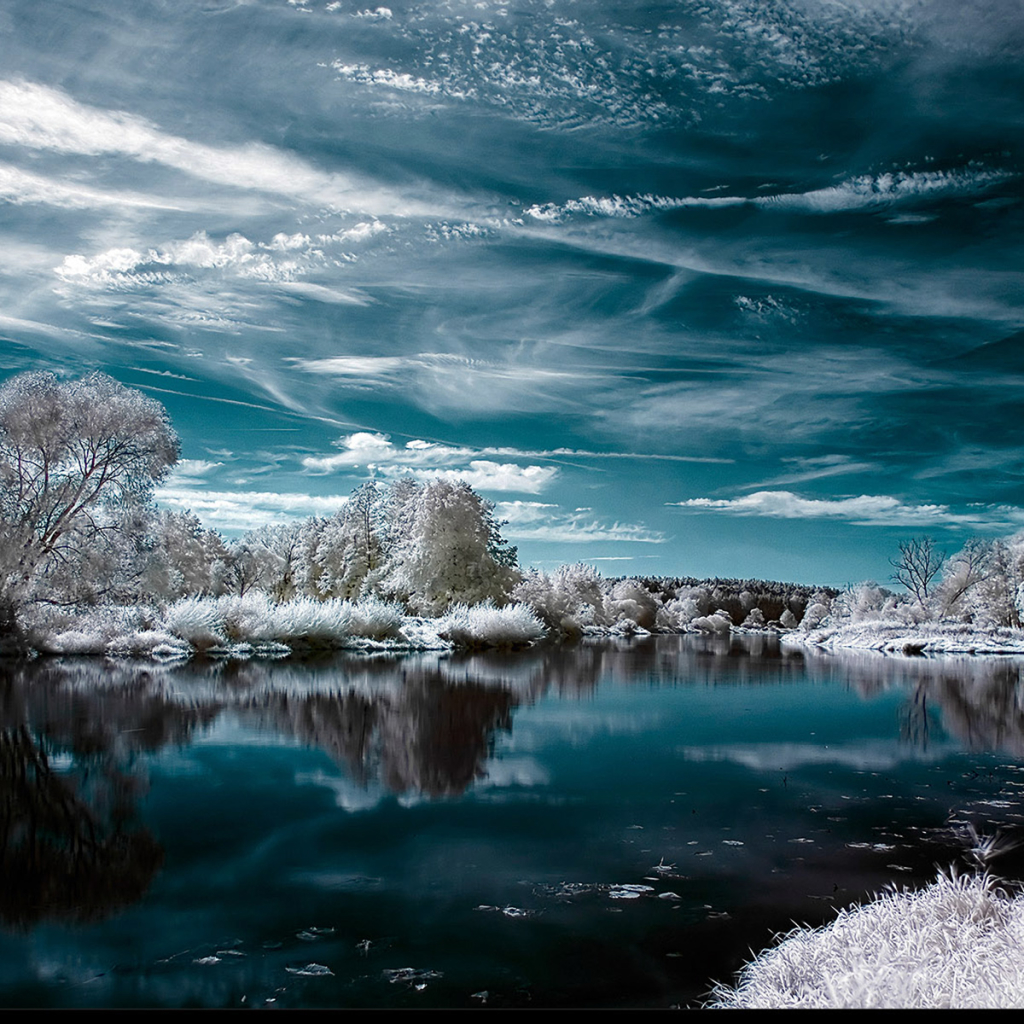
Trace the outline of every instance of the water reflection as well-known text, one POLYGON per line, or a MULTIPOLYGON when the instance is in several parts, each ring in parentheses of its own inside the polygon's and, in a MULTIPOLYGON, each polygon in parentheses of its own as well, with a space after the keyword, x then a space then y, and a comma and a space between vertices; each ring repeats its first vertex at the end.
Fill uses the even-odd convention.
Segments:
MULTIPOLYGON (((303 928, 326 921, 308 908, 336 907, 331 922, 352 920, 348 949, 373 938, 385 905, 392 933, 417 936, 444 920, 444 933, 469 964, 513 915, 472 913, 477 906, 521 908, 537 945, 531 969, 540 978, 580 927, 591 944, 646 942, 644 957, 668 957, 684 945, 688 960, 651 970, 664 986, 679 985, 684 971, 724 974, 696 954, 709 928, 737 958, 769 927, 839 904, 892 880, 927 879, 958 845, 954 834, 1009 832, 1022 820, 1024 725, 1021 660, 986 658, 930 659, 785 648, 769 637, 663 637, 534 649, 512 654, 377 656, 340 655, 314 662, 194 662, 173 667, 70 659, 5 664, 0 672, 1 920, 23 930, 43 921, 94 922, 140 902, 167 901, 158 930, 191 899, 190 918, 236 900, 249 916, 280 886, 280 916, 307 906, 303 928), (644 889, 635 900, 611 900, 608 893, 629 885, 644 889), (197 770, 176 780, 168 766, 188 761, 197 770), (544 895, 570 886, 571 903, 544 895), (609 930, 609 913, 622 914, 622 931, 609 930)), ((466 998, 494 981, 467 981, 466 998)), ((223 923, 217 936, 241 930, 223 923)))

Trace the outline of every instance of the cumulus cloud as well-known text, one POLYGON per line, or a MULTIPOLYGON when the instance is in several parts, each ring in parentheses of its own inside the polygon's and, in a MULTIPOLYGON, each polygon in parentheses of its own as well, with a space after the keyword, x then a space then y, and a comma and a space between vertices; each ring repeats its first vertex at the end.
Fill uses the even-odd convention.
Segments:
POLYGON ((387 467, 384 475, 398 475, 408 472, 415 478, 422 481, 443 480, 463 480, 476 490, 511 491, 534 494, 540 493, 553 481, 558 472, 555 467, 529 466, 524 467, 509 463, 502 464, 487 460, 472 460, 466 468, 441 470, 415 468, 407 471, 404 467, 387 467))
POLYGON ((187 239, 168 242, 143 251, 128 247, 115 247, 88 257, 79 254, 67 255, 54 272, 64 283, 119 290, 171 283, 198 271, 216 271, 268 283, 279 283, 294 289, 291 279, 306 272, 312 262, 323 263, 323 252, 312 246, 308 236, 278 234, 268 243, 257 243, 239 233, 232 233, 220 242, 213 240, 202 230, 187 239))
POLYGON ((402 446, 395 445, 388 435, 363 431, 341 436, 334 444, 340 449, 337 454, 322 457, 308 456, 302 459, 302 466, 310 472, 321 474, 363 466, 372 467, 385 477, 410 476, 424 482, 435 480, 462 480, 479 490, 516 491, 535 494, 546 488, 558 474, 557 467, 527 466, 482 459, 477 449, 447 445, 415 439, 402 446))
POLYGON ((970 506, 967 511, 958 512, 944 504, 909 504, 889 495, 865 495, 835 499, 804 498, 790 491, 777 491, 759 491, 742 497, 729 499, 696 498, 665 504, 686 509, 746 516, 791 519, 831 519, 848 521, 856 525, 924 527, 963 526, 991 526, 1022 521, 1024 510, 1006 506, 970 506))

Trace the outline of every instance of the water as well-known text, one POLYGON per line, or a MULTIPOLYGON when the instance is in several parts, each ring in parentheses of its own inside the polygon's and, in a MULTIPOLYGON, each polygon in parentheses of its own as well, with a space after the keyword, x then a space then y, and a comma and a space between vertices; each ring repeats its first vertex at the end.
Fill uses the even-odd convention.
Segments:
MULTIPOLYGON (((0 1003, 9 1006, 691 1006, 795 920, 816 923, 889 884, 924 886, 941 866, 966 863, 966 829, 1012 837, 1023 821, 1024 721, 1018 699, 1023 662, 1009 659, 912 659, 781 650, 767 638, 657 638, 481 656, 339 657, 315 663, 192 664, 176 668, 70 660, 7 665, 2 680, 4 851, 0 944, 0 1003)), ((1024 860, 1009 852, 992 864, 1004 876, 1024 879, 1024 860)))

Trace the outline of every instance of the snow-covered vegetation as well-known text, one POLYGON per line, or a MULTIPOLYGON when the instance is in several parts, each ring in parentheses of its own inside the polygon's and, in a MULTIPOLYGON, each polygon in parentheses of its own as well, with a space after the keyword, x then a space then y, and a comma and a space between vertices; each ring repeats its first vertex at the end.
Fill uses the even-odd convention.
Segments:
POLYGON ((742 970, 737 987, 718 987, 709 1008, 771 1009, 792 1008, 961 1008, 986 1009, 1024 1007, 1024 895, 1009 896, 987 875, 942 876, 925 890, 887 893, 869 904, 842 911, 834 922, 820 929, 797 928, 742 970))
POLYGON ((927 537, 904 542, 892 563, 900 593, 870 583, 840 591, 756 580, 636 578, 604 579, 593 567, 579 563, 548 572, 518 569, 516 549, 505 542, 492 505, 459 480, 364 482, 333 515, 262 527, 230 542, 189 513, 160 510, 153 505, 154 486, 177 460, 178 442, 161 404, 98 373, 70 382, 42 372, 10 378, 0 390, 0 650, 73 653, 222 652, 254 647, 266 652, 346 646, 357 641, 408 645, 511 646, 532 643, 544 635, 565 640, 600 633, 779 631, 800 643, 911 652, 1024 650, 1024 533, 1004 540, 972 541, 948 559, 927 537))

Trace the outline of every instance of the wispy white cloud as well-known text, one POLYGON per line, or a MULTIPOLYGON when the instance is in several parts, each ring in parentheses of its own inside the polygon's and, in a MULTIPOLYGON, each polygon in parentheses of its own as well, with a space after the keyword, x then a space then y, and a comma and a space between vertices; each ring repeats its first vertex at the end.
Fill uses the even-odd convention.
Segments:
POLYGON ((135 208, 161 210, 179 210, 181 206, 163 199, 126 190, 103 190, 65 180, 34 174, 8 164, 0 163, 0 200, 16 204, 43 204, 68 209, 121 208, 135 208))
POLYGON ((519 500, 496 502, 496 514, 508 524, 502 531, 511 540, 523 540, 574 543, 616 542, 663 543, 667 539, 661 532, 652 530, 640 524, 623 523, 619 521, 607 522, 587 509, 568 511, 555 504, 519 500))
POLYGON ((878 468, 873 462, 856 461, 845 455, 828 455, 826 456, 784 458, 782 462, 791 465, 793 469, 767 480, 744 486, 750 490, 772 488, 839 476, 871 472, 878 468))
POLYGON ((407 189, 402 193, 381 189, 346 175, 323 172, 289 153, 258 142, 232 147, 212 146, 163 132, 149 121, 130 112, 105 110, 76 101, 63 91, 36 82, 0 80, 0 144, 51 152, 92 156, 117 155, 145 164, 160 164, 218 186, 291 197, 318 208, 326 206, 399 216, 442 215, 451 208, 446 203, 416 200, 407 189))
POLYGON ((257 491, 236 491, 210 490, 181 481, 158 487, 154 493, 158 505, 174 510, 189 510, 199 517, 207 527, 233 532, 244 532, 263 525, 272 525, 286 519, 300 519, 315 515, 334 515, 347 501, 347 496, 257 491))
POLYGON ((842 213, 947 195, 974 194, 1016 176, 1010 172, 977 168, 964 168, 951 171, 896 172, 852 177, 832 186, 800 192, 755 196, 698 196, 672 197, 649 193, 634 195, 586 196, 560 203, 535 204, 524 211, 524 216, 538 222, 557 224, 572 216, 619 218, 635 218, 647 213, 690 208, 717 209, 746 205, 769 210, 781 210, 812 214, 842 213))
POLYGON ((200 459, 181 459, 174 465, 172 474, 165 486, 180 478, 185 478, 189 480, 208 476, 214 470, 224 465, 224 463, 200 459))
POLYGON ((729 499, 696 498, 665 504, 696 511, 718 512, 735 515, 790 519, 823 519, 844 520, 856 525, 879 526, 935 527, 956 526, 991 527, 1009 525, 1024 521, 1024 509, 1001 505, 971 505, 964 511, 957 511, 945 504, 908 504, 890 495, 870 495, 833 499, 804 498, 790 491, 760 491, 742 497, 729 499))

